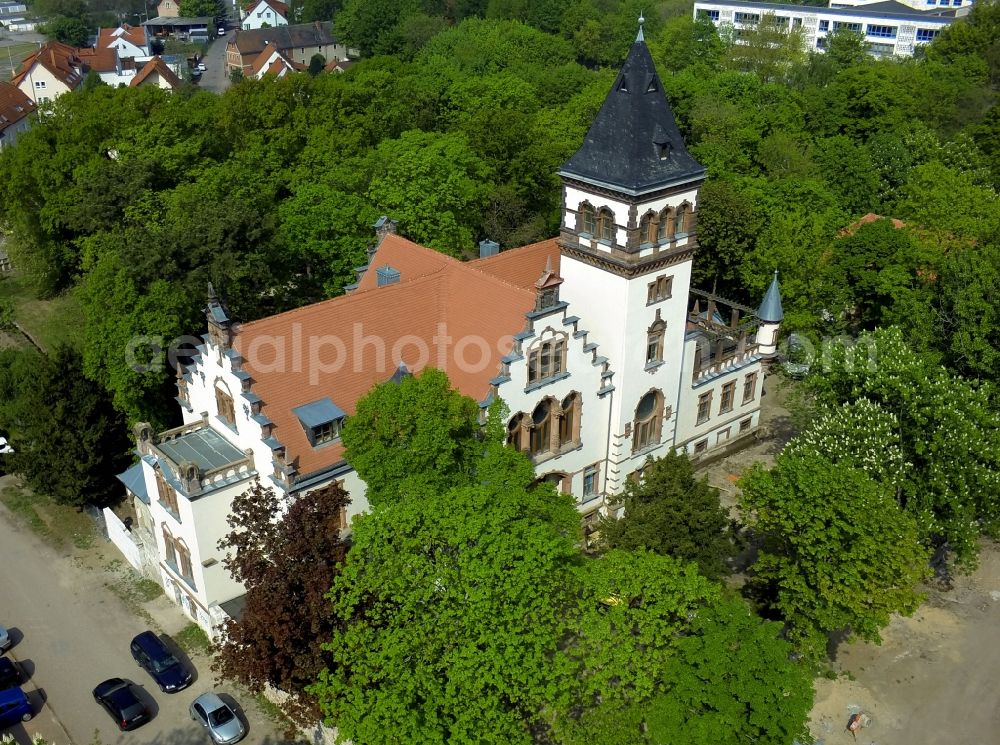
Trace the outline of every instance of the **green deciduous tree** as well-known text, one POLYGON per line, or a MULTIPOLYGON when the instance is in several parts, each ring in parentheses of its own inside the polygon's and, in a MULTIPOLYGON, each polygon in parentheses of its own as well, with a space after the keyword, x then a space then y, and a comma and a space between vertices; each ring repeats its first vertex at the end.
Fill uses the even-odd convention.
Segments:
POLYGON ((418 376, 405 376, 399 383, 389 382, 377 386, 358 402, 355 414, 347 419, 343 432, 346 458, 366 484, 368 501, 374 508, 397 500, 408 493, 444 491, 454 485, 468 483, 482 449, 478 436, 478 406, 473 400, 452 389, 447 376, 439 370, 427 368, 418 376))
POLYGON ((781 454, 770 472, 757 464, 742 480, 742 507, 753 530, 763 538, 763 545, 753 567, 755 584, 773 594, 773 605, 788 625, 790 638, 813 656, 819 657, 825 652, 828 634, 846 631, 863 639, 878 641, 880 629, 888 624, 892 613, 912 613, 922 599, 914 587, 926 574, 928 553, 921 543, 915 518, 899 508, 891 488, 845 462, 834 463, 817 453, 800 451, 781 454))
POLYGON ((572 622, 566 611, 575 603, 571 575, 580 553, 563 526, 570 520, 578 522, 572 502, 549 487, 497 489, 476 485, 449 489, 425 499, 409 494, 354 521, 353 545, 342 575, 335 582, 331 597, 343 625, 326 647, 335 663, 313 688, 330 722, 335 722, 343 738, 366 743, 478 743, 486 740, 528 744, 533 741, 528 728, 552 708, 564 709, 570 697, 573 669, 559 651, 572 622), (563 516, 556 524, 538 518, 555 509, 563 516))
POLYGON ((600 528, 602 542, 608 547, 630 550, 649 550, 685 561, 695 561, 703 575, 716 579, 726 571, 725 560, 733 551, 728 513, 720 506, 718 490, 710 486, 705 479, 697 480, 687 454, 672 452, 646 463, 641 481, 627 483, 624 492, 612 501, 612 507, 624 507, 624 514, 618 519, 604 519, 600 528))
POLYGON ((104 506, 111 503, 120 493, 120 486, 114 477, 128 465, 130 445, 124 422, 102 390, 84 377, 82 361, 77 351, 60 346, 49 356, 39 356, 32 376, 18 393, 17 419, 10 424, 17 437, 12 439, 15 451, 8 464, 36 493, 49 495, 59 503, 81 506, 88 503, 104 506))
POLYGON ((810 376, 808 384, 822 406, 836 406, 865 396, 893 415, 899 421, 900 446, 907 466, 898 502, 917 521, 924 544, 946 548, 961 567, 975 567, 979 534, 997 535, 1000 528, 1000 418, 991 399, 992 389, 957 378, 938 365, 908 348, 899 329, 893 327, 862 335, 855 347, 835 346, 825 358, 823 375, 810 376))
POLYGON ((219 548, 229 553, 223 563, 235 580, 246 586, 246 603, 240 619, 227 621, 224 638, 216 653, 213 669, 226 678, 235 680, 257 694, 269 684, 293 695, 292 705, 284 710, 306 725, 315 722, 319 712, 315 700, 304 691, 332 662, 321 646, 340 623, 326 595, 340 571, 348 548, 340 535, 349 499, 338 482, 295 497, 289 504, 257 479, 251 488, 234 499, 227 521, 231 531, 219 542, 219 548))

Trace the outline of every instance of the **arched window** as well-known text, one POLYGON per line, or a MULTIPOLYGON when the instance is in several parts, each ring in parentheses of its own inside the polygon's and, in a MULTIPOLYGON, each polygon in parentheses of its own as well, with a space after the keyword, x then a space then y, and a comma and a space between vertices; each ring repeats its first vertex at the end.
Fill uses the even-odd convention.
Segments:
POLYGON ((602 208, 599 213, 598 218, 598 236, 601 241, 614 242, 614 234, 615 224, 614 215, 610 209, 602 208))
POLYGON ((663 409, 663 396, 659 391, 653 390, 643 396, 636 408, 633 436, 633 450, 637 451, 659 443, 661 434, 663 409))
POLYGON ((596 233, 596 213, 594 207, 586 203, 580 205, 578 212, 579 217, 578 232, 592 236, 596 233))
POLYGON ((675 217, 672 208, 666 208, 660 212, 657 227, 657 242, 663 242, 668 240, 674 236, 674 229, 675 217))
POLYGON ((645 243, 652 244, 657 242, 658 238, 658 225, 655 213, 650 212, 642 217, 640 224, 640 243, 645 243))
POLYGON ((662 362, 664 353, 664 344, 666 324, 661 317, 659 309, 657 309, 656 318, 647 331, 647 343, 646 364, 649 365, 662 362))
POLYGON ((580 397, 578 393, 574 392, 565 397, 562 402, 559 429, 559 448, 579 443, 580 405, 580 397))
POLYGON ((545 399, 537 405, 532 414, 532 423, 530 437, 529 451, 532 456, 537 456, 551 450, 551 421, 553 414, 553 408, 549 399, 545 399))
POLYGON ((234 429, 236 428, 235 413, 233 398, 223 382, 217 381, 215 385, 215 396, 217 407, 217 411, 219 418, 223 419, 228 426, 234 429))
POLYGON ((508 424, 507 440, 508 444, 519 450, 526 450, 525 434, 526 430, 524 419, 525 415, 520 413, 511 418, 508 424))
POLYGON ((690 204, 685 203, 678 206, 677 210, 676 229, 676 233, 685 234, 688 232, 688 228, 690 212, 690 204))

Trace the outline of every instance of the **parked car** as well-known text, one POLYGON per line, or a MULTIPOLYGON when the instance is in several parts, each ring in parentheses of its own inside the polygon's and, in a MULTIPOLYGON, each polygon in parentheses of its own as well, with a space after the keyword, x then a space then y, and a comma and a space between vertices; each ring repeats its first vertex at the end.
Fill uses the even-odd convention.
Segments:
POLYGON ((133 638, 130 647, 132 655, 138 664, 150 674, 163 692, 172 693, 179 691, 187 687, 192 681, 192 675, 172 653, 160 638, 153 631, 145 631, 133 638))
POLYGON ((0 653, 7 651, 11 646, 13 641, 6 627, 0 626, 0 653))
POLYGON ((203 72, 207 71, 207 68, 204 62, 199 62, 197 65, 196 69, 201 72, 203 72))
POLYGON ((132 730, 149 721, 149 714, 145 706, 137 695, 132 684, 128 681, 120 678, 111 678, 99 684, 93 691, 94 700, 103 707, 115 721, 118 727, 122 731, 132 730))
POLYGON ((5 437, 0 436, 0 454, 9 454, 14 453, 14 449, 10 445, 5 437))
POLYGON ((18 687, 0 691, 0 730, 14 725, 19 722, 28 722, 33 716, 33 709, 25 693, 18 687))
POLYGON ((213 693, 205 693, 196 698, 190 706, 189 711, 192 718, 204 726, 214 743, 218 745, 230 745, 239 741, 246 735, 246 728, 233 710, 217 695, 213 693))
POLYGON ((226 33, 226 28, 222 26, 221 26, 219 27, 218 28, 218 36, 224 36, 226 33))
POLYGON ((18 664, 10 658, 4 657, 0 657, 0 690, 6 690, 20 685, 23 681, 23 675, 18 664))

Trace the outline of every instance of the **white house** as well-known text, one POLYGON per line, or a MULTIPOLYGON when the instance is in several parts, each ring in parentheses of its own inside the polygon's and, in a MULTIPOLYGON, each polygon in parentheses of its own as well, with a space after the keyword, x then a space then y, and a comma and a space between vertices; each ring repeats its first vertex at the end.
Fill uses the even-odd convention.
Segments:
POLYGON ((170 90, 176 90, 182 87, 183 83, 178 76, 160 56, 154 56, 143 67, 129 82, 129 87, 143 87, 152 86, 170 90))
POLYGON ((507 440, 533 460, 537 475, 575 496, 583 520, 590 523, 605 510, 605 496, 620 493, 628 479, 640 478, 648 459, 679 448, 697 459, 744 441, 757 428, 765 361, 773 355, 782 311, 776 277, 758 311, 689 288, 697 246, 698 193, 706 172, 686 150, 641 32, 579 150, 562 166, 563 209, 558 237, 501 253, 494 242, 482 241, 478 260, 462 262, 400 237, 388 217, 376 223, 377 242, 349 294, 242 325, 235 323, 211 288, 206 313, 208 332, 196 358, 178 373, 178 395, 184 426, 156 434, 146 424, 135 427, 139 462, 121 477, 149 520, 162 583, 185 610, 208 630, 238 605, 243 590, 224 574, 218 544, 233 497, 247 489, 254 477, 290 498, 334 481, 341 481, 353 500, 344 521, 367 508, 364 485, 345 460, 339 432, 369 389, 432 366, 446 371, 455 387, 485 408, 498 396, 508 405, 507 440))
POLYGON ((19 134, 25 131, 31 126, 33 119, 32 115, 36 110, 36 105, 29 97, 16 86, 6 82, 0 81, 0 150, 14 145, 19 134))
POLYGON ((10 81, 37 104, 53 100, 58 96, 73 90, 82 84, 87 68, 76 49, 58 41, 50 41, 41 45, 39 49, 25 57, 10 81))
POLYGON ((278 78, 284 77, 288 73, 306 70, 307 66, 293 61, 290 56, 277 48, 274 43, 269 43, 250 65, 249 76, 255 79, 261 79, 268 75, 278 78))
POLYGON ((961 13, 967 12, 970 0, 951 0, 955 5, 946 10, 949 1, 941 0, 940 7, 928 1, 923 12, 911 6, 920 0, 911 0, 911 4, 888 0, 877 2, 864 2, 852 0, 831 0, 830 7, 824 7, 730 0, 697 0, 694 10, 695 17, 709 18, 719 29, 731 30, 739 43, 740 35, 767 19, 789 30, 801 29, 807 50, 825 51, 827 35, 841 29, 863 33, 870 54, 877 57, 896 56, 908 57, 914 54, 915 49, 930 42, 961 13))
POLYGON ((253 0, 242 9, 242 19, 241 24, 243 30, 250 30, 271 27, 271 28, 288 25, 288 16, 289 10, 288 5, 277 0, 253 0))
POLYGON ((117 28, 100 28, 98 34, 97 48, 114 49, 120 59, 135 58, 145 62, 150 56, 145 27, 123 24, 117 28))

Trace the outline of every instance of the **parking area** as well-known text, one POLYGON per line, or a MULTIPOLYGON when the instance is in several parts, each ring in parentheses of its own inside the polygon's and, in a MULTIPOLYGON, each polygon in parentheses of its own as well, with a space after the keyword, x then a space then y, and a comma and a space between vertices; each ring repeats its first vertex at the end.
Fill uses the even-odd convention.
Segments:
MULTIPOLYGON (((35 706, 35 719, 7 730, 19 745, 30 745, 32 735, 38 734, 59 745, 195 745, 211 742, 202 727, 191 720, 187 709, 196 696, 209 691, 219 692, 248 726, 248 736, 242 741, 254 745, 280 745, 286 742, 276 725, 259 711, 253 699, 245 699, 230 685, 215 686, 208 656, 188 656, 175 647, 178 657, 195 673, 192 686, 175 694, 163 694, 148 673, 137 666, 128 648, 131 638, 150 627, 174 635, 189 623, 178 608, 161 596, 153 602, 143 604, 141 614, 126 606, 110 588, 108 573, 87 565, 74 551, 58 552, 25 527, 18 525, 4 507, 0 505, 0 564, 9 569, 0 573, 0 622, 9 628, 15 644, 8 654, 18 660, 29 681, 23 687, 35 706), (152 715, 152 720, 134 731, 121 733, 106 711, 96 705, 91 692, 99 682, 116 676, 135 682, 152 715)), ((94 550, 114 551, 111 546, 94 550)))

